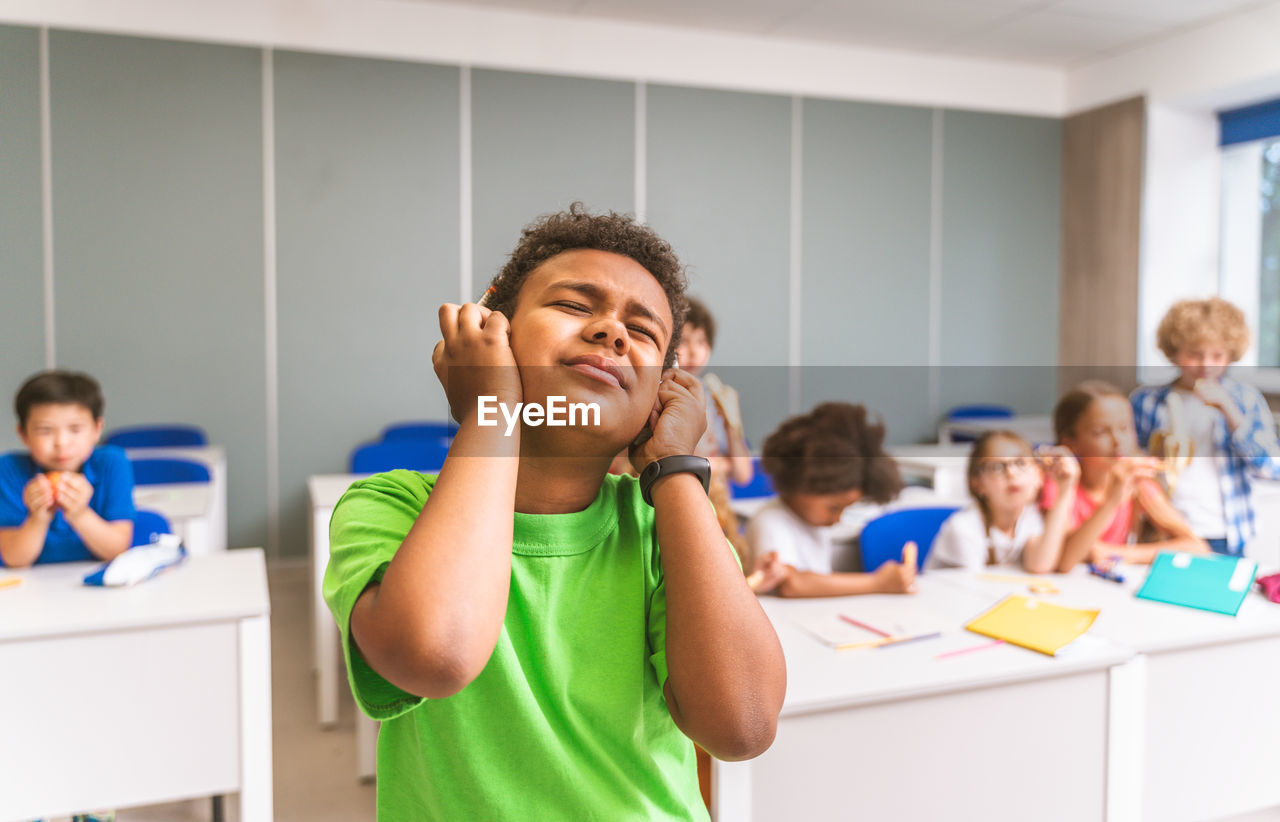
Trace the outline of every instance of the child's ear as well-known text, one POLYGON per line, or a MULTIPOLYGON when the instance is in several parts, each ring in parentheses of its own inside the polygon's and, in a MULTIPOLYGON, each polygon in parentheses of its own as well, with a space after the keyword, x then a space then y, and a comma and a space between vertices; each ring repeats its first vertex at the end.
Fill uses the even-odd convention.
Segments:
POLYGON ((100 440, 103 432, 105 420, 103 417, 99 417, 96 421, 95 428, 95 440, 100 440))

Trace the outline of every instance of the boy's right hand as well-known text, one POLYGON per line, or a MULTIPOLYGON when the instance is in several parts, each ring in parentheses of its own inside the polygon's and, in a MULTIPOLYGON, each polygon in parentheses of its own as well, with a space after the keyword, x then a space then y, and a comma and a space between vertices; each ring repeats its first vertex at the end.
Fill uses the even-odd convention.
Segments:
POLYGON ((45 474, 41 473, 34 476, 26 485, 23 492, 23 501, 30 515, 38 517, 42 519, 51 520, 54 514, 55 496, 53 484, 45 474))
POLYGON ((443 339, 435 347, 432 354, 433 369, 445 390, 452 416, 460 423, 477 413, 479 396, 497 396, 497 402, 513 407, 523 399, 519 372, 510 345, 510 324, 503 314, 473 303, 459 304, 446 303, 439 308, 439 323, 443 339))
POLYGON ((1152 457, 1121 457, 1116 462, 1107 473, 1104 489, 1104 498, 1119 504, 1134 493, 1139 480, 1154 478, 1163 467, 1162 461, 1152 457))

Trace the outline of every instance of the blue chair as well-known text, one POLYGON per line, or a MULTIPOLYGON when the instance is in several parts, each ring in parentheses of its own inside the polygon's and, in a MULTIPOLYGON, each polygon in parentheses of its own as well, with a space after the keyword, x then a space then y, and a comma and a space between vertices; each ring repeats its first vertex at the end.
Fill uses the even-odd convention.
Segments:
POLYGON ((738 485, 731 482, 730 487, 731 497, 735 499, 744 499, 774 496, 776 493, 767 474, 763 471, 760 458, 756 457, 752 459, 753 471, 753 476, 750 482, 744 485, 738 485))
POLYGON ((150 545, 156 535, 173 533, 171 527, 167 519, 159 513, 147 510, 136 510, 133 518, 134 526, 133 532, 132 547, 150 545))
POLYGON ((959 509, 955 506, 902 509, 883 514, 865 525, 859 537, 863 571, 871 572, 888 560, 900 561, 903 547, 907 541, 914 541, 918 547, 917 562, 922 567, 933 541, 945 520, 959 509))
POLYGON ((414 421, 393 424, 386 427, 382 433, 382 441, 387 442, 396 441, 434 439, 445 438, 450 439, 455 436, 458 430, 458 425, 452 421, 414 421))
MULTIPOLYGON (((1011 419, 1014 415, 1014 410, 1008 406, 996 405, 973 404, 953 407, 947 413, 946 419, 950 422, 970 419, 995 418, 1011 419)), ((951 441, 956 443, 976 441, 976 437, 970 434, 961 432, 952 432, 950 436, 951 441)))
POLYGON ((354 449, 350 461, 350 473, 378 473, 399 469, 415 470, 425 473, 436 473, 442 468, 451 441, 445 437, 432 440, 404 440, 367 444, 354 449))
POLYGON ((134 472, 134 485, 211 482, 210 470, 205 464, 188 460, 168 458, 145 458, 131 460, 134 472))
POLYGON ((947 413, 947 420, 956 420, 978 418, 1010 418, 1014 416, 1014 410, 1008 406, 996 405, 973 404, 953 407, 947 413))
POLYGON ((124 448, 179 447, 205 446, 209 443, 204 430, 196 426, 176 424, 166 425, 143 425, 117 429, 110 433, 104 443, 124 448))

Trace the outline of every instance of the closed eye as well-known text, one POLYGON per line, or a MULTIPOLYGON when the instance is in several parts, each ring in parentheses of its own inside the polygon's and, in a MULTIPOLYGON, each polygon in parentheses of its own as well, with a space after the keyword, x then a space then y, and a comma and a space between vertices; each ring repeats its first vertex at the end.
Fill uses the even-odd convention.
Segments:
POLYGON ((657 337, 656 333, 642 326, 628 326, 629 330, 643 335, 649 338, 653 342, 657 343, 657 337))
POLYGON ((559 301, 553 304, 558 307, 564 308, 572 311, 584 313, 589 313, 589 309, 582 304, 569 301, 559 301))

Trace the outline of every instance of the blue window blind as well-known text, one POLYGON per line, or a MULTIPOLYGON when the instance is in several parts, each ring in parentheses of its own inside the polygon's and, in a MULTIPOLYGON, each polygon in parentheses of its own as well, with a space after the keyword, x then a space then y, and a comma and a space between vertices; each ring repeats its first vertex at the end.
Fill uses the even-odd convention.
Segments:
POLYGON ((1220 145, 1223 146, 1280 136, 1280 99, 1219 113, 1220 131, 1220 145))

